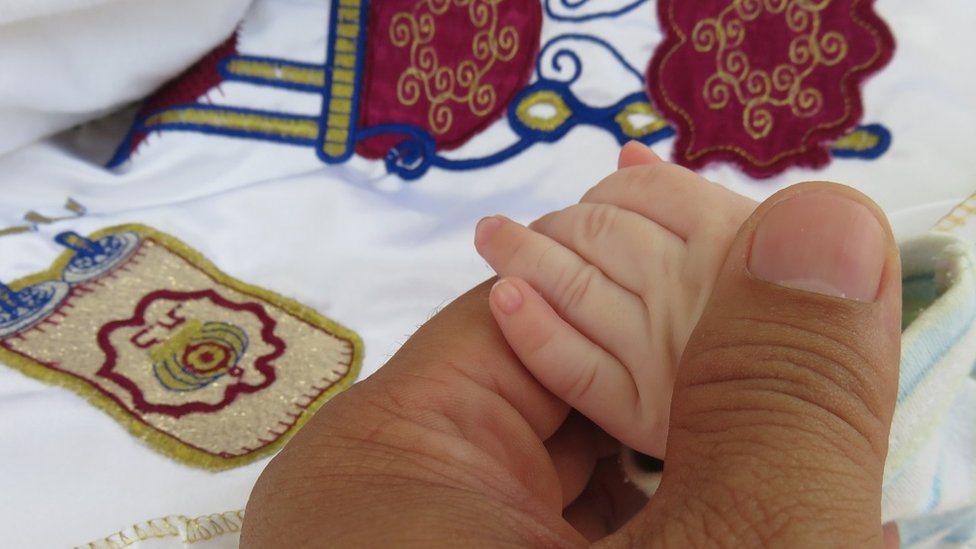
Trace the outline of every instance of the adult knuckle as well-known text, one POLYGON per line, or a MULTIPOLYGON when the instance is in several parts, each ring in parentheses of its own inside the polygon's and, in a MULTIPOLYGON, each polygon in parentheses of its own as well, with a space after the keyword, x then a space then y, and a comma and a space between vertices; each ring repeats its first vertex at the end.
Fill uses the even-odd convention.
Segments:
POLYGON ((695 373, 689 385, 732 390, 740 411, 766 409, 772 412, 783 412, 778 416, 784 421, 805 421, 800 430, 813 429, 836 438, 844 448, 864 440, 877 447, 883 434, 883 393, 878 380, 876 358, 865 354, 855 336, 827 322, 796 321, 786 318, 776 320, 740 317, 733 322, 727 333, 735 336, 706 346, 687 357, 695 373))
MULTIPOLYGON (((871 502, 863 498, 844 498, 837 495, 847 492, 852 482, 862 483, 848 473, 836 474, 827 463, 822 466, 806 461, 801 464, 792 464, 788 455, 780 451, 769 453, 763 443, 735 433, 738 440, 723 447, 719 462, 700 459, 690 473, 687 466, 672 480, 679 485, 677 491, 687 496, 678 500, 681 504, 680 515, 691 517, 685 532, 699 537, 694 546, 769 547, 791 547, 823 529, 825 515, 856 515, 871 502)), ((857 536, 858 530, 844 521, 835 522, 830 527, 838 530, 850 528, 849 536, 857 536)))

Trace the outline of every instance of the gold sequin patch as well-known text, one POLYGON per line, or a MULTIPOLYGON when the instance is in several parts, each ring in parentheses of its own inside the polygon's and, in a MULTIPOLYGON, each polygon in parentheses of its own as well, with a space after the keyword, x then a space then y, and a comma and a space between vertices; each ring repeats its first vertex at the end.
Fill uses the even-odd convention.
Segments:
POLYGON ((225 274, 190 247, 168 235, 140 225, 125 225, 102 230, 86 238, 68 232, 57 239, 72 249, 58 258, 50 269, 0 288, 0 360, 38 379, 68 387, 93 402, 150 445, 181 462, 215 470, 241 466, 276 451, 328 398, 350 385, 358 373, 363 352, 360 337, 305 306, 277 294, 243 283, 225 274))

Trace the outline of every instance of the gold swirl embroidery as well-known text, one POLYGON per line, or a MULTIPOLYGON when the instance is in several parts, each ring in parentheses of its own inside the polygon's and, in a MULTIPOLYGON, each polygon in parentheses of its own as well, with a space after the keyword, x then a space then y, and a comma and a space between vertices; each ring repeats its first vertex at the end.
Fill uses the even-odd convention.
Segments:
POLYGON ((496 107, 497 93, 493 85, 481 81, 496 62, 507 62, 515 57, 519 46, 518 31, 512 26, 499 27, 498 5, 504 0, 418 0, 412 12, 400 12, 393 17, 389 30, 390 38, 394 46, 409 49, 410 64, 399 77, 396 88, 398 101, 405 106, 413 106, 423 97, 429 102, 428 125, 435 134, 444 134, 452 128, 455 106, 466 106, 471 113, 480 117, 486 116, 496 107), (467 8, 469 19, 477 30, 471 40, 471 57, 451 67, 441 65, 437 51, 431 43, 437 32, 436 18, 448 12, 452 5, 457 8, 467 8))
POLYGON ((703 87, 703 95, 707 105, 714 110, 725 108, 733 99, 743 106, 742 124, 748 135, 757 140, 768 136, 776 122, 771 108, 786 107, 798 118, 810 118, 821 112, 824 102, 822 93, 814 87, 804 87, 804 80, 819 66, 833 66, 844 59, 848 52, 848 44, 843 35, 835 31, 823 32, 820 13, 830 4, 830 0, 734 0, 717 17, 700 20, 693 29, 691 37, 695 51, 706 53, 714 51, 716 55, 716 72, 707 78, 703 87), (764 12, 785 17, 787 28, 796 35, 790 42, 787 53, 789 62, 777 66, 770 71, 752 68, 748 55, 739 49, 745 39, 747 22, 756 20, 764 12))

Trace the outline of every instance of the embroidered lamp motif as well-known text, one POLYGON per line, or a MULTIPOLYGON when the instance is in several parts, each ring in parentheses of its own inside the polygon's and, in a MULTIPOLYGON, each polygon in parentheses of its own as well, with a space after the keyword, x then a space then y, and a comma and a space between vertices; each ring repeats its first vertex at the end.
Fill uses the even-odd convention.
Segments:
MULTIPOLYGON (((410 181, 421 177, 431 168, 459 171, 498 165, 539 143, 558 141, 575 127, 586 125, 604 130, 621 145, 632 138, 648 144, 674 136, 674 128, 649 101, 643 74, 621 47, 642 33, 605 33, 607 21, 632 30, 655 25, 649 0, 610 3, 573 0, 331 0, 323 34, 323 63, 310 63, 238 52, 234 36, 147 100, 109 165, 119 166, 154 132, 194 132, 307 147, 324 163, 344 163, 354 155, 383 160, 388 172, 410 181), (227 82, 250 86, 249 94, 310 94, 319 96, 320 112, 294 112, 239 105, 225 97, 211 103, 208 94, 227 82), (474 142, 490 126, 492 137, 474 142), (603 19, 602 27, 588 24, 603 19)), ((858 102, 849 119, 812 136, 814 162, 824 154, 852 158, 876 159, 888 149, 891 134, 880 124, 850 127, 860 116, 858 102)), ((779 44, 798 22, 768 21, 758 14, 746 32, 722 30, 752 44, 779 44)), ((684 89, 690 79, 681 69, 664 75, 671 80, 658 84, 651 73, 651 88, 684 89)), ((808 123, 819 115, 809 115, 811 92, 806 91, 794 101, 808 123)), ((710 132, 721 122, 720 111, 709 108, 700 122, 710 132)), ((764 142, 773 142, 781 131, 799 126, 776 120, 764 142)), ((829 70, 858 58, 846 52, 829 70)), ((717 52, 703 54, 715 73, 717 52)), ((681 10, 698 12, 699 2, 686 2, 681 10)), ((803 91, 823 76, 819 74, 804 79, 803 91)), ((704 10, 716 8, 715 0, 703 2, 704 10)), ((777 72, 777 86, 790 74, 777 72)), ((833 14, 823 24, 839 25, 833 14)), ((834 34, 822 48, 834 47, 834 34)), ((795 7, 780 20, 801 12, 795 7)), ((764 120, 758 107, 754 123, 764 120)), ((795 6, 822 6, 806 1, 795 6)))
POLYGON ((661 0, 657 4, 660 23, 667 37, 655 50, 647 75, 650 95, 665 118, 675 124, 677 135, 674 156, 677 162, 696 169, 715 161, 735 162, 754 177, 769 177, 791 166, 820 167, 830 161, 830 143, 855 126, 863 114, 859 85, 890 60, 895 45, 890 31, 873 10, 872 0, 704 0, 692 2, 661 0))
POLYGON ((85 396, 151 445, 182 462, 213 469, 223 469, 244 464, 277 450, 327 398, 351 384, 359 370, 363 345, 356 335, 297 302, 232 279, 177 239, 144 226, 132 225, 104 229, 88 238, 65 232, 56 239, 71 250, 60 257, 49 271, 0 287, 0 360, 42 380, 64 385, 85 396))

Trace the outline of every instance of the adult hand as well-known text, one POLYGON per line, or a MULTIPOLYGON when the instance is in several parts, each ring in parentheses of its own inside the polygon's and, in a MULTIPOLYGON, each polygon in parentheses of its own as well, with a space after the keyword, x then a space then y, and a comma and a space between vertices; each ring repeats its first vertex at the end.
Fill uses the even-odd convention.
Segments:
MULTIPOLYGON (((328 402, 269 465, 251 494, 241 547, 398 546, 573 546, 596 540, 611 546, 882 546, 880 507, 882 473, 897 386, 900 327, 900 265, 891 232, 879 208, 852 190, 828 184, 808 184, 781 191, 762 204, 736 234, 704 313, 683 354, 674 391, 664 477, 659 490, 647 506, 618 476, 613 458, 615 444, 537 384, 506 347, 488 311, 487 282, 452 303, 421 328, 379 372, 328 402)), ((631 178, 636 176, 652 187, 659 167, 647 166, 616 173, 600 184, 605 188, 618 186, 642 199, 631 178)))

